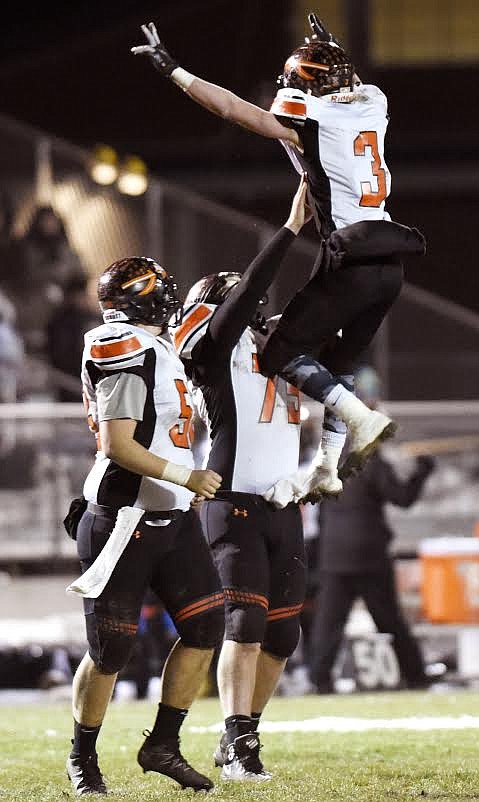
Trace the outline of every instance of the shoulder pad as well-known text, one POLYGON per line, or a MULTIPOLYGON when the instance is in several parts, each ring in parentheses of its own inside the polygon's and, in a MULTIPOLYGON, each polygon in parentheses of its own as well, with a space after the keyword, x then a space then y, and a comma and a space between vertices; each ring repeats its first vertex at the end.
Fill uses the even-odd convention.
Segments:
POLYGON ((291 88, 281 88, 278 92, 270 110, 275 115, 281 117, 286 117, 292 120, 303 122, 307 119, 307 106, 305 93, 300 90, 291 88))
POLYGON ((171 336, 175 349, 179 356, 185 359, 191 358, 191 353, 194 347, 204 335, 207 329, 208 324, 217 306, 213 304, 201 303, 196 303, 184 308, 182 323, 176 327, 170 327, 171 336))
POLYGON ((122 369, 143 363, 145 354, 148 344, 143 338, 137 328, 133 330, 129 324, 120 322, 113 324, 105 324, 94 329, 85 335, 85 343, 86 355, 99 369, 107 371, 122 369))
POLYGON ((356 91, 361 92, 367 99, 375 101, 382 104, 385 108, 387 110, 388 103, 387 98, 383 91, 378 87, 374 85, 370 84, 362 84, 358 86, 356 91))

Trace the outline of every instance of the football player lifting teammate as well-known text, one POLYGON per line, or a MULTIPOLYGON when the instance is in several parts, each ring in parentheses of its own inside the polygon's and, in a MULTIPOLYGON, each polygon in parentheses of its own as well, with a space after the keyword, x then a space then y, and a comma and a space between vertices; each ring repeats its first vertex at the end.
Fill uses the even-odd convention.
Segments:
MULTIPOLYGON (((306 202, 306 180, 303 176, 287 221, 243 273, 221 272, 203 277, 191 288, 185 301, 182 324, 171 329, 174 344, 195 387, 197 406, 204 412, 211 441, 206 465, 224 478, 214 500, 206 500, 200 509, 203 527, 220 575, 225 595, 226 632, 218 667, 218 686, 225 719, 225 732, 215 753, 215 762, 222 767, 222 779, 241 781, 266 781, 272 776, 262 766, 257 723, 299 638, 299 619, 305 592, 305 561, 300 510, 295 502, 316 488, 320 477, 321 460, 302 476, 298 471, 300 410, 298 390, 283 377, 268 378, 259 371, 258 346, 266 326, 262 302, 297 234, 311 215, 306 202)), ((321 366, 330 392, 337 390, 341 383, 321 366)))

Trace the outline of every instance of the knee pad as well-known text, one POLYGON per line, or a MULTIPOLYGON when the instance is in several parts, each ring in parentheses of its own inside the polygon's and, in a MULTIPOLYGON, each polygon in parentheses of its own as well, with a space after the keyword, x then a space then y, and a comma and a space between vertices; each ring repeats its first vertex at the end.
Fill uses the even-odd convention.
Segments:
POLYGON ((269 623, 267 627, 266 632, 262 646, 263 650, 278 658, 285 659, 291 656, 298 644, 300 633, 299 617, 294 617, 269 623))
POLYGON ((100 636, 97 648, 93 648, 90 644, 89 654, 99 672, 103 674, 113 674, 117 673, 126 666, 131 656, 135 641, 135 634, 131 635, 121 634, 113 634, 106 637, 100 636))
POLYGON ((200 615, 193 616, 175 624, 177 630, 183 644, 188 647, 202 649, 213 649, 221 645, 224 632, 224 608, 222 606, 213 608, 209 611, 200 615))
POLYGON ((233 602, 227 601, 225 605, 225 635, 227 639, 239 643, 262 643, 266 626, 266 609, 258 605, 242 605, 233 602))

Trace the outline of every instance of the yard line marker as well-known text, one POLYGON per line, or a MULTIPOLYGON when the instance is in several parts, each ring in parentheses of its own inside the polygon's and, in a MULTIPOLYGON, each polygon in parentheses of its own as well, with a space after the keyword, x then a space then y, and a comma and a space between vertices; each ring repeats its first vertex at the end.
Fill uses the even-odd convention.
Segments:
MULTIPOLYGON (((448 730, 479 729, 479 716, 462 715, 455 717, 451 716, 433 717, 413 717, 390 719, 372 719, 341 717, 323 717, 314 719, 281 721, 262 721, 260 728, 262 732, 361 732, 375 730, 394 729, 423 731, 436 730, 448 730)), ((207 726, 190 726, 189 731, 196 734, 219 733, 224 730, 224 723, 220 722, 207 726)))

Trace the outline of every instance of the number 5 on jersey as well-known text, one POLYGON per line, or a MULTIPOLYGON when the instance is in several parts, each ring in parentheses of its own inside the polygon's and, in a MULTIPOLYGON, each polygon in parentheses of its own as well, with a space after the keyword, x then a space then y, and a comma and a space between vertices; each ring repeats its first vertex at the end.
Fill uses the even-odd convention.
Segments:
POLYGON ((192 423, 192 416, 193 412, 191 407, 187 402, 188 391, 183 380, 179 379, 175 379, 175 385, 180 397, 180 409, 179 422, 170 428, 169 433, 170 438, 175 446, 181 448, 190 448, 194 438, 194 431, 192 423))

